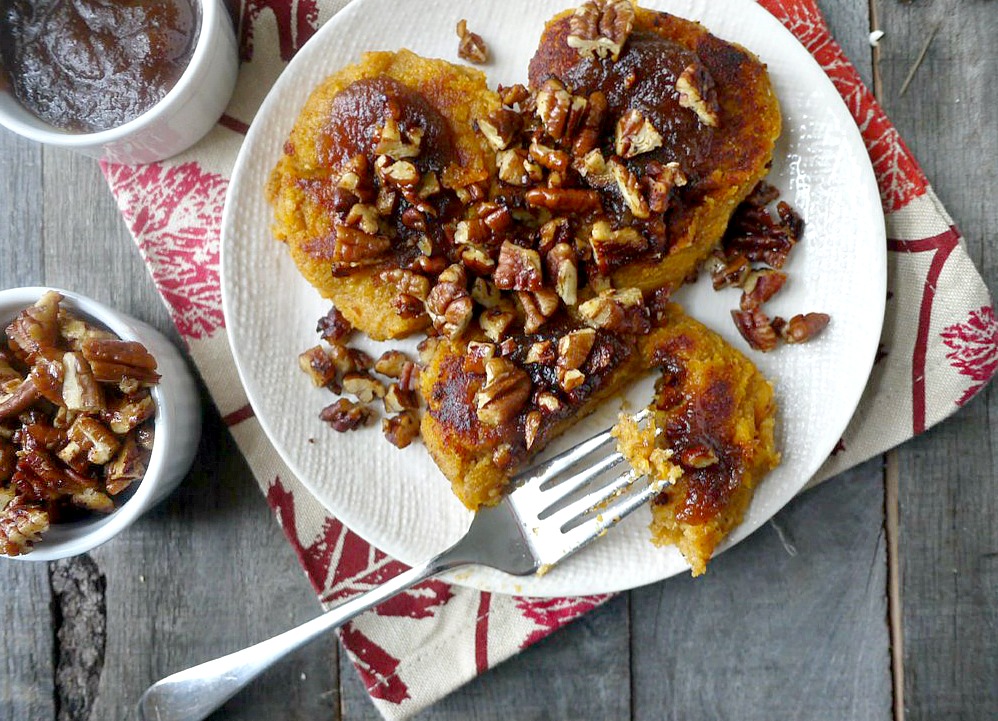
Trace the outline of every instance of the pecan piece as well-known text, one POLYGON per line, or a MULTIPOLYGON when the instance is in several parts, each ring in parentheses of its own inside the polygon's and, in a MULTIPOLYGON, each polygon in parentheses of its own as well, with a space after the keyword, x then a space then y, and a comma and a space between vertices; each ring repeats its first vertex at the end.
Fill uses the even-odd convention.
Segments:
POLYGON ((646 166, 645 175, 642 181, 646 187, 649 209, 654 213, 663 213, 667 210, 673 189, 687 185, 687 178, 680 168, 678 162, 671 162, 665 165, 652 161, 646 166))
POLYGON ((709 467, 718 463, 719 459, 714 450, 706 445, 699 444, 689 446, 683 450, 680 456, 680 463, 684 466, 695 469, 701 469, 709 467))
POLYGON ((141 395, 110 400, 107 405, 107 409, 100 414, 101 420, 115 433, 123 436, 154 416, 156 410, 154 401, 148 392, 143 392, 141 395))
POLYGON ((647 219, 650 215, 650 208, 648 202, 643 195, 640 182, 636 175, 628 169, 625 165, 615 158, 611 158, 607 165, 615 181, 622 198, 634 217, 641 219, 647 219))
POLYGON ((42 295, 36 303, 20 312, 5 330, 12 349, 17 349, 22 353, 27 363, 33 363, 38 355, 56 358, 62 355, 56 348, 58 340, 59 327, 58 323, 59 305, 63 297, 54 291, 48 291, 42 295))
POLYGON ((354 430, 367 424, 373 416, 372 411, 367 407, 342 398, 322 409, 318 418, 330 425, 335 430, 341 433, 354 430))
POLYGON ((557 353, 553 342, 549 340, 534 342, 528 350, 524 363, 531 364, 539 363, 543 365, 553 365, 557 359, 557 353))
POLYGON ((125 440, 113 461, 105 467, 105 486, 109 494, 118 495, 134 482, 143 478, 147 468, 149 453, 137 441, 135 434, 130 434, 125 440))
POLYGON ((411 411, 404 411, 388 418, 382 420, 382 431, 388 441, 398 448, 404 448, 410 445, 419 434, 419 422, 416 414, 411 411))
POLYGON ((765 352, 769 352, 776 348, 778 341, 777 333, 770 318, 759 309, 748 311, 731 310, 731 314, 738 331, 753 349, 765 352))
POLYGON ((558 373, 559 383, 562 388, 567 394, 584 384, 586 375, 577 369, 571 369, 559 368, 558 373))
POLYGON ((406 363, 411 362, 407 355, 401 351, 392 349, 384 352, 374 364, 374 370, 380 374, 393 378, 399 378, 406 363))
POLYGON ((339 342, 348 338, 353 331, 353 327, 338 309, 331 307, 327 314, 317 321, 316 331, 324 341, 331 343, 339 342))
POLYGON ((554 291, 547 288, 541 288, 535 291, 517 291, 516 295, 525 315, 524 328, 526 333, 535 333, 557 311, 560 301, 559 297, 554 291))
POLYGON ((459 283, 442 280, 445 274, 441 274, 441 281, 437 283, 428 295, 425 305, 434 327, 438 332, 451 338, 455 338, 461 335, 467 327, 473 315, 473 301, 466 288, 466 280, 459 283))
POLYGON ((649 152, 662 146, 663 140, 661 135, 651 122, 641 111, 633 108, 625 112, 617 121, 615 132, 615 153, 625 159, 649 152))
POLYGON ((783 286, 787 279, 787 274, 777 270, 763 269, 748 273, 742 285, 743 291, 740 302, 740 308, 744 311, 755 310, 775 295, 783 286))
POLYGON ((489 115, 488 119, 478 120, 478 127, 480 131, 494 150, 499 151, 507 149, 521 130, 523 122, 520 114, 505 108, 501 108, 489 115))
POLYGON ((78 416, 69 428, 66 435, 69 443, 57 453, 58 457, 69 465, 74 466, 71 460, 82 454, 91 463, 98 465, 103 465, 109 462, 117 452, 120 446, 119 440, 108 428, 95 418, 87 416, 78 416))
POLYGON ((50 523, 48 512, 40 508, 15 501, 8 504, 0 513, 0 550, 4 555, 13 556, 24 554, 30 552, 33 544, 41 540, 41 535, 48 530, 50 523))
POLYGON ((370 403, 376 398, 383 398, 386 393, 385 385, 365 371, 354 371, 344 374, 342 381, 343 391, 355 396, 361 403, 370 403))
POLYGON ((496 307, 499 303, 501 298, 500 292, 493 282, 481 277, 476 277, 472 283, 471 294, 472 299, 480 305, 488 309, 496 307))
POLYGON ((576 117, 581 121, 581 115, 587 101, 583 98, 573 96, 557 78, 549 78, 541 86, 536 95, 536 106, 535 111, 546 134, 557 141, 570 136, 572 130, 570 126, 574 104, 576 117))
POLYGON ((501 304, 482 313, 479 319, 479 323, 486 336, 492 341, 497 343, 501 341, 517 320, 517 314, 503 303, 499 303, 501 304))
POLYGON ((575 249, 567 243, 557 243, 547 254, 545 258, 549 278, 553 279, 556 293, 567 306, 574 306, 577 301, 578 277, 578 261, 575 249))
POLYGON ((538 187, 528 190, 524 196, 528 204, 535 207, 545 208, 557 214, 583 214, 601 211, 602 205, 598 193, 593 190, 538 187))
POLYGON ((371 234, 358 229, 343 225, 337 225, 335 229, 334 248, 332 256, 332 261, 337 264, 343 264, 349 267, 358 267, 379 262, 391 247, 391 242, 387 237, 371 234))
POLYGON ((36 387, 33 380, 30 377, 25 380, 12 392, 0 401, 0 422, 9 417, 15 417, 25 410, 41 396, 40 392, 36 387))
POLYGON ((488 60, 488 48, 481 36, 467 29, 466 19, 462 19, 457 23, 456 32, 459 38, 458 56, 463 59, 476 64, 485 64, 488 60))
POLYGON ((399 383, 392 383, 385 394, 383 401, 386 412, 391 413, 398 413, 407 410, 415 410, 418 406, 418 400, 415 391, 407 388, 403 388, 399 383))
POLYGON ((584 328, 572 331, 558 340, 558 358, 557 363, 558 367, 566 369, 580 369, 587 359, 595 342, 596 332, 593 328, 584 328))
POLYGON ((650 329, 649 313, 644 303, 641 291, 636 288, 606 291, 579 306, 579 316, 592 328, 602 328, 618 334, 647 334, 650 329))
POLYGON ((572 148, 573 156, 582 157, 597 147, 602 129, 603 122, 608 110, 608 103, 603 91, 595 91, 588 96, 586 108, 581 120, 579 129, 573 142, 572 148))
POLYGON ((704 66, 698 63, 694 63, 687 66, 676 81, 676 90, 679 96, 679 105, 694 111, 705 126, 717 127, 719 118, 719 106, 717 101, 716 90, 713 79, 704 66))
POLYGON ((496 158, 498 178, 505 183, 518 186, 526 186, 532 183, 540 182, 543 176, 542 167, 530 160, 527 151, 521 148, 511 148, 497 152, 496 158))
POLYGON ((540 256, 537 251, 519 246, 509 241, 504 241, 500 248, 497 266, 493 275, 493 281, 497 288, 504 290, 539 290, 543 285, 543 276, 540 256))
POLYGON ((338 369, 333 357, 321 346, 317 345, 298 355, 298 361, 300 369, 307 374, 315 387, 326 387, 335 381, 338 369))
POLYGON ((462 365, 465 371, 471 373, 485 373, 485 362, 496 356, 496 347, 494 343, 490 343, 477 341, 470 341, 467 346, 467 351, 462 365))
POLYGON ((727 258, 719 253, 714 256, 711 271, 712 284, 715 291, 727 287, 741 287, 751 270, 751 266, 744 255, 736 253, 727 258))
POLYGON ((528 149, 529 156, 538 164, 548 169, 562 174, 568 171, 570 160, 568 154, 563 151, 541 144, 535 140, 530 145, 528 149))
MULTIPOLYGON (((804 343, 817 335, 830 323, 830 315, 823 313, 797 314, 784 324, 780 324, 779 334, 789 344, 804 343)), ((774 325, 776 320, 783 320, 774 318, 774 325)))
POLYGON ((609 56, 616 61, 633 28, 635 17, 634 9, 629 0, 586 0, 575 12, 571 18, 567 45, 578 50, 581 57, 592 57, 594 54, 601 58, 609 56))
POLYGON ((543 417, 541 411, 533 410, 526 415, 524 422, 524 436, 526 448, 530 450, 536 441, 543 417))
POLYGON ((379 141, 374 150, 375 154, 389 157, 396 160, 417 157, 420 153, 421 129, 416 133, 410 133, 408 139, 404 137, 394 118, 388 117, 380 132, 379 141))
POLYGON ((518 414, 531 395, 532 383, 529 375, 506 358, 492 358, 485 362, 486 381, 476 395, 477 416, 482 423, 493 426, 497 426, 510 420, 518 414))
POLYGON ((599 220, 592 225, 589 242, 597 268, 601 274, 607 274, 617 265, 644 253, 648 248, 648 242, 635 227, 626 226, 618 230, 612 229, 609 221, 599 220))

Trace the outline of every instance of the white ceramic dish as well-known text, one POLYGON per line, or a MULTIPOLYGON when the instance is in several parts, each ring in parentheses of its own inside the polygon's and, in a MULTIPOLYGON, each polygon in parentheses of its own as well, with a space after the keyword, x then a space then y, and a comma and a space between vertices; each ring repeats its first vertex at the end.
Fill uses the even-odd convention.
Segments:
POLYGON ((67 148, 100 159, 128 164, 149 163, 178 154, 198 141, 214 126, 226 107, 234 89, 238 71, 238 52, 232 22, 222 0, 192 0, 200 9, 200 31, 189 65, 176 84, 157 104, 136 118, 115 128, 93 133, 72 133, 51 126, 28 111, 6 90, 0 91, 0 124, 19 135, 41 143, 67 148))
MULTIPOLYGON (((157 409, 154 424, 155 439, 146 474, 127 500, 111 514, 71 523, 53 524, 30 553, 11 558, 24 561, 48 561, 84 553, 106 542, 126 528, 175 489, 189 470, 199 443, 201 424, 200 400, 195 383, 186 363, 176 347, 158 331, 142 322, 77 293, 52 288, 64 296, 62 305, 83 317, 97 321, 123 339, 143 343, 157 361, 162 380, 150 390, 157 409)), ((0 291, 0 328, 5 328, 21 310, 35 303, 50 288, 25 287, 0 291)))
MULTIPOLYGON (((398 5, 391 0, 356 0, 327 23, 284 72, 256 116, 236 164, 223 217, 222 264, 223 303, 231 344, 242 380, 262 426, 292 470, 339 519, 382 550, 410 564, 426 558, 458 538, 471 519, 421 445, 398 451, 382 439, 379 426, 340 435, 317 420, 318 410, 333 399, 326 391, 317 391, 296 367, 296 354, 316 343, 315 322, 329 307, 298 274, 284 247, 270 237, 271 211, 264 198, 264 184, 303 102, 322 78, 358 58, 363 50, 408 48, 420 54, 457 61, 454 25, 461 17, 490 44, 494 60, 484 68, 492 85, 522 81, 545 20, 568 5, 564 0, 509 0, 501 4, 461 0, 429 0, 398 5)), ((788 266, 791 280, 770 309, 781 316, 816 310, 831 313, 832 323, 817 341, 767 354, 749 351, 733 326, 728 312, 738 304, 738 291, 713 292, 708 280, 685 289, 678 298, 692 314, 747 352, 775 385, 781 414, 778 440, 785 460, 760 486, 744 521, 726 542, 731 546, 764 523, 802 488, 832 450, 857 404, 872 365, 882 323, 886 289, 885 229, 876 183, 860 134, 832 84, 806 50, 767 12, 748 0, 649 0, 648 6, 702 21, 715 35, 744 44, 767 62, 783 109, 784 133, 777 147, 770 179, 808 222, 804 238, 788 266)), ((657 549, 648 541, 648 510, 642 509, 602 540, 541 578, 512 578, 484 568, 453 575, 450 580, 477 588, 532 595, 570 595, 622 590, 662 579, 689 568, 676 549, 657 549)), ((609 403, 552 445, 549 452, 572 445, 612 424, 620 404, 609 403)), ((626 394, 632 408, 651 400, 651 378, 626 394)), ((377 355, 379 343, 358 344, 377 355)))

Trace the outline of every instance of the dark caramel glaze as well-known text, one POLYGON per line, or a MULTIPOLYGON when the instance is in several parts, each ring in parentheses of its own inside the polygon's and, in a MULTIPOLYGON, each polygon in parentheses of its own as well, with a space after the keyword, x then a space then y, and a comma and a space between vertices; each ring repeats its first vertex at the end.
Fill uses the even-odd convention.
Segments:
POLYGON ((191 58, 198 33, 198 15, 189 0, 117 0, 110 2, 95 0, 13 0, 0 4, 0 56, 15 97, 29 110, 55 127, 81 132, 103 131, 126 123, 152 107, 176 84, 191 58))

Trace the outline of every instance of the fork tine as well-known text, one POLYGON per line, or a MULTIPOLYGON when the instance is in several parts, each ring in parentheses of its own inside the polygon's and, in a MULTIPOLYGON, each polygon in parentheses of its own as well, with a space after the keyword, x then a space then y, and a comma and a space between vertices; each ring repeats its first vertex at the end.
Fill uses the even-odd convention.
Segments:
MULTIPOLYGON (((546 461, 523 472, 513 479, 513 486, 527 486, 537 484, 542 484, 578 463, 612 442, 611 428, 546 461)), ((640 423, 649 413, 645 409, 634 415, 634 420, 640 423)))
POLYGON ((559 509, 558 504, 574 492, 584 487, 601 474, 619 464, 624 459, 621 453, 613 453, 601 459, 592 465, 581 469, 575 474, 559 480, 549 488, 545 488, 553 479, 541 484, 530 484, 518 489, 516 499, 518 508, 524 512, 529 508, 533 516, 542 521, 559 509))
POLYGON ((616 495, 636 482, 637 478, 632 470, 628 469, 609 482, 600 484, 580 498, 550 513, 542 512, 539 516, 540 520, 554 524, 561 530, 573 520, 584 515, 588 512, 598 510, 599 506, 612 500, 616 495))
POLYGON ((562 534, 563 552, 567 554, 575 551, 601 535, 604 532, 621 521, 660 493, 667 484, 661 482, 650 482, 632 493, 624 494, 621 500, 608 506, 596 515, 582 521, 562 534))

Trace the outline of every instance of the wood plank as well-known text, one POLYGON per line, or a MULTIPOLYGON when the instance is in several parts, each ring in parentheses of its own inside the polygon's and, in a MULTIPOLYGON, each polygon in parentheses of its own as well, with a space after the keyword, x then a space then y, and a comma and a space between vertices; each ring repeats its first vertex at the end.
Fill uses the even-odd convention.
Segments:
MULTIPOLYGON (((998 617, 998 529, 994 522, 998 508, 998 487, 994 484, 996 431, 989 422, 998 408, 998 395, 990 388, 952 418, 898 450, 900 516, 901 596, 904 639, 905 703, 908 720, 974 718, 993 715, 998 706, 998 646, 995 642, 998 617)), ((998 276, 994 228, 998 226, 997 185, 994 157, 998 157, 998 134, 994 130, 994 109, 998 103, 998 17, 987 4, 948 2, 910 4, 878 0, 878 14, 887 35, 882 45, 883 104, 921 164, 939 196, 964 233, 969 251, 993 289, 998 276), (900 88, 933 29, 939 27, 904 97, 900 88)))
MULTIPOLYGON (((0 627, 0 719, 55 719, 53 628, 50 607, 52 597, 46 564, 2 560, 0 564, 0 618, 4 619, 0 627)), ((0 289, 40 282, 42 270, 42 156, 40 147, 5 131, 0 131, 0 244, 6 259, 0 263, 0 289)))
MULTIPOLYGON (((579 718, 608 720, 629 718, 630 689, 627 594, 621 594, 606 604, 474 680, 423 712, 413 717, 414 721, 498 721, 511 718, 520 721, 579 718)), ((371 703, 358 676, 343 654, 341 661, 341 689, 344 719, 352 721, 375 721, 381 717, 371 703)))
MULTIPOLYGON (((121 536, 77 563, 92 563, 99 584, 105 584, 106 648, 95 656, 82 636, 59 638, 72 646, 55 648, 55 655, 74 660, 62 668, 57 691, 61 700, 82 699, 81 706, 65 719, 125 718, 146 686, 163 675, 268 637, 309 618, 320 611, 314 595, 217 413, 206 411, 204 439, 192 472, 178 492, 121 536), (101 664, 95 697, 84 690, 88 681, 78 668, 84 661, 101 664)), ((50 222, 45 226, 45 282, 77 290, 113 305, 177 337, 93 160, 46 148, 44 200, 50 222)), ((215 716, 220 719, 336 718, 327 697, 337 683, 336 649, 332 639, 327 637, 272 670, 215 716)), ((53 635, 46 604, 34 620, 35 642, 53 635)), ((37 719, 54 718, 53 712, 10 716, 37 719)), ((25 641, 3 647, 17 658, 25 641)), ((31 204, 30 198, 13 196, 15 206, 31 204)))
POLYGON ((788 718, 889 719, 891 702, 884 589, 886 581, 885 546, 882 530, 883 487, 879 481, 880 459, 875 459, 794 500, 776 519, 779 531, 769 524, 739 546, 713 560, 707 574, 699 579, 681 577, 631 593, 635 721, 715 719, 766 720, 788 718))

